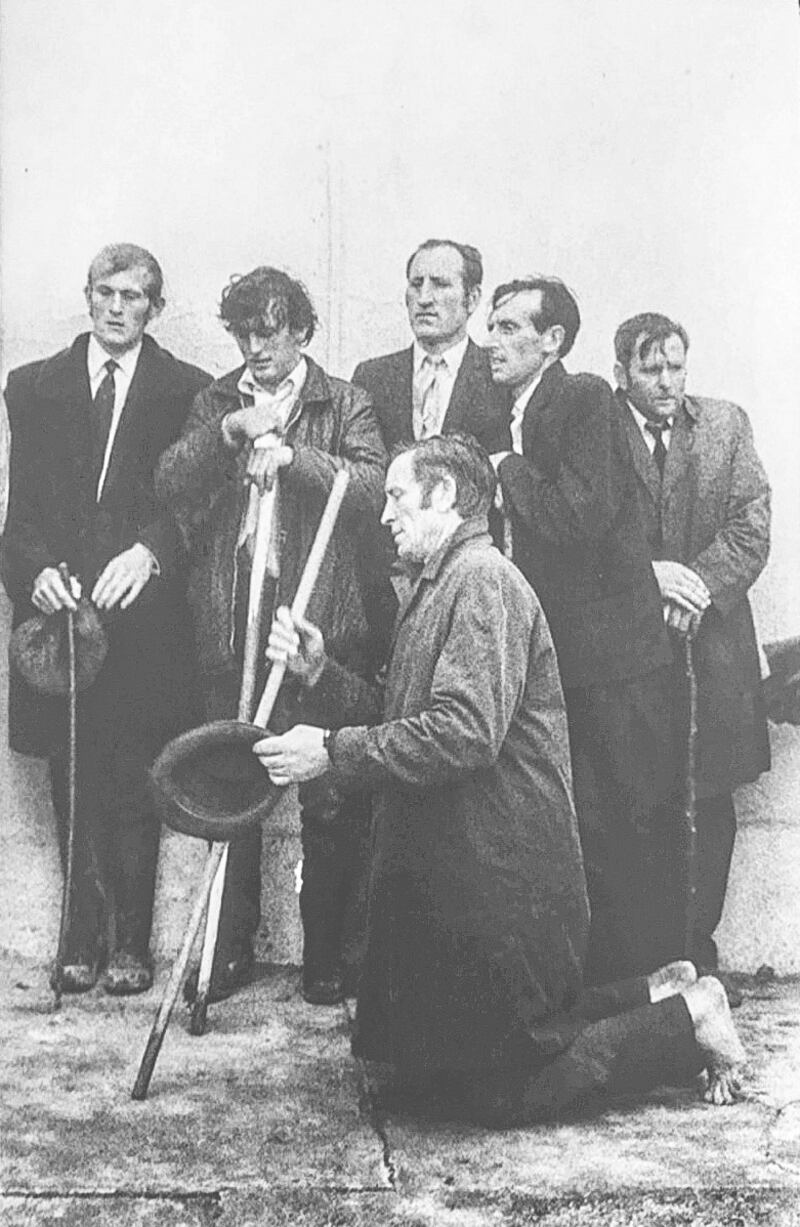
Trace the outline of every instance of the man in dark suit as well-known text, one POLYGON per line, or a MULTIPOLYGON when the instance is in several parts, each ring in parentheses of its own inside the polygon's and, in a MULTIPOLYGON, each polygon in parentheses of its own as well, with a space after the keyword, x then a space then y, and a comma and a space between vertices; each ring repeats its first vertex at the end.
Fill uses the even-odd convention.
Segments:
POLYGON ((681 953, 675 896, 662 880, 660 867, 668 804, 676 786, 669 708, 671 653, 661 612, 661 603, 639 514, 636 486, 624 433, 609 385, 592 374, 568 375, 561 360, 571 348, 581 323, 577 304, 568 289, 555 278, 528 278, 501 285, 494 293, 488 322, 492 376, 511 392, 510 448, 494 456, 505 511, 511 530, 512 556, 540 597, 554 639, 567 706, 576 801, 592 915, 587 973, 590 982, 599 983, 647 972, 681 953))
MULTIPOLYGON (((617 404, 628 438, 641 499, 642 515, 666 622, 675 631, 677 703, 676 715, 686 734, 686 706, 681 685, 683 653, 678 636, 694 628, 694 657, 698 688, 697 797, 697 888, 691 956, 703 969, 717 969, 717 950, 712 936, 721 916, 734 844, 736 824, 732 790, 769 769, 770 755, 753 621, 747 593, 766 563, 770 541, 770 488, 754 447, 751 426, 744 411, 731 403, 685 395, 688 337, 681 325, 660 314, 644 313, 623 322, 615 336, 617 404)), ((671 864, 681 864, 681 848, 675 846, 671 864)))
POLYGON ((480 300, 483 271, 481 253, 474 247, 449 240, 426 239, 407 261, 406 305, 414 340, 409 348, 360 363, 353 374, 353 383, 369 391, 388 451, 398 444, 437 434, 456 432, 472 434, 490 453, 500 445, 506 429, 504 399, 493 386, 487 356, 467 335, 467 325, 480 300))
MULTIPOLYGON (((65 609, 74 610, 82 590, 105 621, 109 650, 96 682, 79 696, 77 742, 77 820, 72 903, 65 950, 63 990, 79 993, 92 987, 105 963, 104 989, 116 995, 143 991, 153 983, 149 947, 160 826, 149 795, 147 768, 165 740, 196 719, 193 656, 182 589, 181 554, 176 526, 154 496, 153 471, 161 453, 177 437, 196 393, 211 380, 204 371, 177 360, 144 333, 163 306, 161 269, 151 253, 128 243, 104 247, 90 265, 85 293, 93 328, 64 351, 11 372, 6 392, 11 438, 9 510, 2 544, 2 576, 13 603, 15 625, 39 612, 53 618, 65 609), (58 574, 61 563, 68 565, 69 584, 58 574)), ((62 860, 66 858, 68 817, 65 701, 38 698, 13 676, 10 703, 10 742, 13 749, 49 757, 62 860)))

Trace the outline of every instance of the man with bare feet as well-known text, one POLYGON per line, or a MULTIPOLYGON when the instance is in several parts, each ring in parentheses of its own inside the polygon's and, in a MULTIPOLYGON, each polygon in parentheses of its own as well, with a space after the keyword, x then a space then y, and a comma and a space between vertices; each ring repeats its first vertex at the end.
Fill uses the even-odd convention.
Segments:
POLYGON ((299 712, 329 724, 327 729, 300 723, 280 737, 266 737, 253 748, 279 786, 327 776, 339 791, 371 787, 375 800, 365 962, 359 987, 353 1053, 367 1061, 392 1067, 399 1086, 419 1100, 443 1095, 454 1113, 499 1129, 558 1117, 615 1095, 644 1092, 659 1084, 684 1084, 706 1069, 708 1102, 732 1102, 744 1057, 720 982, 697 977, 693 964, 680 962, 617 984, 584 988, 583 976, 588 930, 585 883, 570 782, 567 724, 553 643, 537 598, 516 567, 492 546, 486 523, 497 484, 488 455, 469 437, 455 435, 418 440, 394 458, 386 476, 383 522, 390 528, 405 575, 384 694, 328 657, 320 630, 279 608, 269 639, 268 657, 287 666, 301 687, 299 712))

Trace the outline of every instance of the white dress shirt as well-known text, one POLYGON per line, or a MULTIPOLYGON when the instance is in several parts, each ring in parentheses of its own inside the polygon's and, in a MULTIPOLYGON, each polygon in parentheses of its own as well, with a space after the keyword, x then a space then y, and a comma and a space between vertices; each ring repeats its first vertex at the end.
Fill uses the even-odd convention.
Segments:
POLYGON ((114 372, 115 396, 111 422, 102 466, 96 491, 96 500, 101 498, 117 431, 142 348, 142 342, 118 356, 109 354, 91 333, 87 350, 87 366, 92 400, 96 395, 98 390, 107 373, 106 364, 111 358, 116 362, 117 368, 114 372))
POLYGON ((424 365, 426 357, 439 364, 436 375, 438 396, 437 401, 437 420, 434 428, 429 430, 429 434, 440 434, 452 395, 454 385, 469 343, 469 336, 462 339, 439 355, 431 355, 415 340, 413 344, 413 377, 412 384, 413 430, 415 439, 420 439, 422 431, 422 406, 424 394, 430 377, 428 365, 424 365))

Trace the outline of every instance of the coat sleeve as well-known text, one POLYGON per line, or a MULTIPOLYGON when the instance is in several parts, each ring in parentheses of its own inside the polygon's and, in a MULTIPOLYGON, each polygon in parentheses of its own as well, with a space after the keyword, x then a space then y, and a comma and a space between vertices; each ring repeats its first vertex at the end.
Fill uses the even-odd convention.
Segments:
POLYGON ((512 453, 500 463, 498 473, 505 507, 511 512, 512 522, 518 519, 531 539, 556 547, 600 540, 608 531, 619 509, 622 492, 618 479, 620 447, 610 388, 600 379, 574 376, 569 387, 560 393, 557 426, 559 431, 548 440, 542 437, 535 456, 527 457, 512 453))
MULTIPOLYGON (((499 575, 483 573, 467 576, 456 592, 446 638, 434 667, 429 701, 422 711, 372 727, 345 727, 336 736, 333 751, 333 780, 344 787, 375 787, 394 782, 407 786, 440 785, 495 764, 525 686, 532 629, 532 615, 505 596, 499 575)), ((392 662, 392 673, 406 665, 413 669, 413 662, 392 662)))
POLYGON ((343 468, 348 471, 350 479, 343 503, 343 515, 373 515, 380 511, 383 499, 383 482, 386 465, 386 452, 369 395, 361 389, 347 385, 336 393, 340 398, 339 436, 335 443, 335 453, 308 444, 295 447, 292 464, 282 473, 282 481, 300 491, 316 492, 327 498, 337 471, 343 468))
POLYGON ((765 471, 755 449, 751 425, 745 413, 737 407, 733 448, 729 459, 730 475, 724 521, 713 539, 688 565, 700 575, 711 593, 712 601, 724 618, 745 595, 765 566, 770 548, 770 488, 765 471))
POLYGON ((27 404, 23 379, 11 372, 5 396, 9 426, 8 504, 0 556, 0 570, 10 598, 15 602, 29 600, 35 578, 46 566, 56 566, 63 560, 55 557, 49 542, 38 499, 43 476, 40 470, 40 449, 32 433, 26 414, 27 404))

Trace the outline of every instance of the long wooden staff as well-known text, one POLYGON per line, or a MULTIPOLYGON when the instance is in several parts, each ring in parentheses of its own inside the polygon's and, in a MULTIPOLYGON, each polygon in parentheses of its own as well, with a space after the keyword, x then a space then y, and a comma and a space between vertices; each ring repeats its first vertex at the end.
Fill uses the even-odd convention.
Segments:
MULTIPOLYGON (((51 983, 54 993, 54 1008, 58 1009, 61 1003, 66 942, 71 917, 74 867, 74 855, 76 832, 76 770, 77 748, 77 668, 74 613, 68 607, 65 611, 67 620, 68 674, 68 827, 66 862, 62 893, 62 903, 57 951, 51 983)), ((64 562, 57 568, 68 592, 72 592, 69 568, 64 562)))
POLYGON ((684 638, 684 670, 686 679, 688 720, 684 790, 684 807, 683 820, 685 848, 684 956, 690 960, 692 953, 696 913, 697 879, 696 771, 697 719, 697 685, 693 650, 696 627, 693 622, 684 638))
MULTIPOLYGON (((221 862, 225 844, 214 843, 209 854, 200 888, 180 951, 174 965, 148 1039, 132 1092, 133 1100, 145 1100, 156 1062, 191 954, 192 948, 221 862)), ((349 479, 348 471, 340 470, 336 475, 291 608, 294 617, 303 617, 340 510, 349 479)), ((266 727, 285 672, 285 665, 273 664, 256 714, 255 723, 261 727, 266 727)))
MULTIPOLYGON (((243 667, 237 711, 237 720, 250 722, 258 663, 263 603, 263 593, 276 499, 276 484, 271 489, 263 492, 259 499, 254 550, 248 590, 248 604, 243 657, 243 667)), ((192 1035, 202 1035, 205 1029, 214 956, 216 949, 230 843, 225 842, 220 845, 219 865, 213 882, 210 896, 196 991, 193 1003, 189 1029, 192 1035)))

